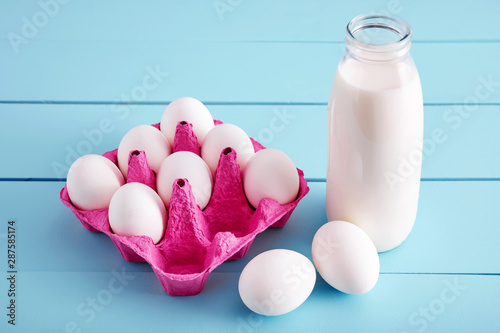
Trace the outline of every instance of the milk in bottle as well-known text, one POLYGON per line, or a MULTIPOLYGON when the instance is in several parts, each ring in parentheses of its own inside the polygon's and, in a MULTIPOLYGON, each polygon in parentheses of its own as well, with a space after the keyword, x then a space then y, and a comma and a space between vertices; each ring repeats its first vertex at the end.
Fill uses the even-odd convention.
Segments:
POLYGON ((332 87, 328 108, 328 158, 326 203, 328 220, 344 220, 359 225, 370 237, 380 253, 396 247, 406 239, 412 228, 416 217, 421 173, 423 129, 423 102, 419 75, 409 52, 411 41, 411 31, 409 25, 400 18, 377 15, 356 16, 348 25, 346 31, 346 51, 338 66, 332 87))

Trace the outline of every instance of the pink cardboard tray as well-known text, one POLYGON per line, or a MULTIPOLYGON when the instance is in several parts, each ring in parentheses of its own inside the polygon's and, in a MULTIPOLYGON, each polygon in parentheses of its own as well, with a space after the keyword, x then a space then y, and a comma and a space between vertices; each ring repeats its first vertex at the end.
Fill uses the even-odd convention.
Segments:
MULTIPOLYGON (((283 227, 300 200, 308 193, 309 189, 302 170, 297 169, 300 180, 300 188, 297 198, 289 204, 281 205, 276 201, 268 198, 262 199, 256 210, 248 203, 243 190, 240 169, 236 161, 236 152, 227 147, 222 153, 215 175, 212 197, 207 207, 202 211, 195 202, 188 179, 178 179, 173 185, 173 191, 168 214, 167 228, 161 241, 155 245, 149 236, 137 236, 129 237, 116 235, 110 230, 107 209, 85 211, 77 209, 71 202, 66 187, 61 190, 60 197, 63 203, 71 209, 87 230, 94 232, 103 232, 111 238, 125 260, 131 262, 148 262, 151 266, 166 292, 171 295, 194 295, 200 293, 210 272, 226 260, 241 258, 245 256, 256 235, 262 232, 268 227, 283 227)), ((155 173, 149 168, 144 151, 131 151, 126 182, 141 182, 156 190, 155 173)), ((173 151, 188 150, 200 155, 200 147, 189 123, 180 122, 176 129, 173 151)), ((102 154, 117 165, 117 149, 102 154)), ((266 148, 252 138, 255 151, 266 148)), ((223 123, 215 119, 215 125, 223 123)), ((159 129, 159 123, 151 125, 159 129)))

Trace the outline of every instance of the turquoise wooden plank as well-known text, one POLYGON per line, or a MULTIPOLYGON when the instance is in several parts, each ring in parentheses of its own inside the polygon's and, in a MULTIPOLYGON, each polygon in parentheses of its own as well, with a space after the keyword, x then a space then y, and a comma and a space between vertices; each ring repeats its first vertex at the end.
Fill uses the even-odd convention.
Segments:
MULTIPOLYGON (((500 249, 497 237, 500 233, 500 213, 497 201, 500 191, 500 181, 476 182, 422 182, 418 214, 414 229, 407 240, 397 249, 380 255, 382 273, 463 273, 500 274, 500 262, 495 258, 500 249)), ((0 220, 17 219, 19 246, 20 270, 29 271, 107 271, 109 266, 124 265, 131 271, 152 271, 148 264, 126 264, 111 241, 105 235, 88 232, 70 211, 59 200, 59 191, 65 183, 59 182, 0 182, 0 197, 2 201, 0 220)), ((265 250, 279 248, 293 249, 311 258, 311 245, 315 232, 327 221, 325 210, 325 182, 313 182, 309 184, 311 191, 301 202, 285 227, 281 229, 270 229, 258 236, 253 243, 247 256, 243 259, 226 263, 219 267, 217 271, 239 272, 250 259, 265 250)), ((0 261, 0 270, 6 270, 6 262, 0 261)))
MULTIPOLYGON (((246 41, 343 41, 345 27, 348 21, 357 15, 370 11, 384 11, 405 17, 414 28, 414 40, 500 40, 496 23, 499 3, 493 0, 485 0, 461 3, 458 7, 455 1, 448 0, 440 2, 399 0, 354 1, 349 3, 329 2, 317 0, 307 2, 282 0, 269 2, 264 0, 242 1, 215 0, 202 2, 193 0, 180 2, 159 0, 142 2, 120 1, 119 5, 113 2, 91 1, 72 1, 68 4, 56 6, 42 6, 34 1, 3 1, 0 5, 0 21, 4 24, 0 28, 0 39, 7 40, 9 31, 22 36, 23 16, 32 23, 40 23, 33 37, 26 32, 27 39, 50 40, 98 40, 102 41, 119 40, 164 42, 173 40, 246 41), (45 21, 39 12, 50 13, 49 19, 45 21)), ((19 50, 29 50, 29 44, 20 44, 19 50)), ((46 0, 41 3, 56 3, 46 0)))
MULTIPOLYGON (((123 105, 64 105, 0 104, 0 149, 10 162, 0 164, 0 178, 58 178, 66 176, 67 170, 76 157, 90 152, 100 154, 117 147, 123 135, 135 125, 158 123, 166 105, 127 106, 123 105), (111 125, 100 130, 100 123, 106 124, 108 119, 111 125)), ((500 147, 494 138, 498 136, 497 125, 500 121, 500 106, 483 106, 471 111, 462 106, 425 106, 425 113, 423 178, 500 178, 500 147)), ((307 178, 326 178, 327 132, 325 126, 326 106, 256 105, 208 105, 214 117, 241 127, 250 135, 269 147, 277 148, 288 154, 299 168, 303 169, 307 178)))
MULTIPOLYGON (((8 42, 0 41, 0 53, 2 57, 0 64, 0 101, 75 101, 156 102, 165 103, 181 96, 194 96, 206 102, 240 102, 327 103, 331 85, 337 64, 341 56, 341 50, 338 44, 313 43, 250 43, 184 42, 102 41, 47 41, 33 40, 30 44, 30 50, 16 54, 10 51, 8 42)), ((500 103, 500 43, 421 43, 413 45, 412 53, 419 69, 426 103, 500 103)))
POLYGON ((422 178, 447 178, 451 179, 470 178, 500 178, 500 150, 497 123, 500 119, 500 105, 471 107, 460 105, 444 106, 425 106, 423 161, 422 178))
MULTIPOLYGON (((206 288, 201 294, 190 297, 172 297, 163 292, 153 273, 130 272, 117 265, 104 272, 19 272, 19 290, 16 329, 22 331, 51 332, 64 332, 66 327, 79 329, 83 332, 136 331, 156 331, 160 328, 176 332, 301 332, 307 331, 372 332, 489 332, 498 329, 497 310, 500 306, 500 276, 468 275, 381 275, 377 284, 369 293, 357 296, 342 294, 328 286, 320 277, 311 295, 300 307, 288 314, 276 317, 265 317, 253 314, 240 300, 237 289, 239 273, 215 273, 208 278, 206 288), (126 276, 122 285, 112 270, 126 276)), ((3 319, 0 324, 2 331, 14 331, 3 319)), ((0 287, 5 291, 7 280, 1 278, 0 287)), ((2 294, 1 301, 6 300, 6 295, 2 294)))
POLYGON ((381 271, 392 272, 397 266, 398 272, 419 272, 428 271, 434 273, 500 273, 500 261, 496 260, 493 253, 497 242, 497 237, 500 233, 498 202, 498 198, 500 194, 500 181, 486 181, 482 182, 468 181, 463 182, 452 181, 450 182, 422 182, 417 217, 414 228, 407 241, 395 250, 382 254, 381 259, 381 271), (460 262, 467 262, 467 270, 462 270, 460 262))

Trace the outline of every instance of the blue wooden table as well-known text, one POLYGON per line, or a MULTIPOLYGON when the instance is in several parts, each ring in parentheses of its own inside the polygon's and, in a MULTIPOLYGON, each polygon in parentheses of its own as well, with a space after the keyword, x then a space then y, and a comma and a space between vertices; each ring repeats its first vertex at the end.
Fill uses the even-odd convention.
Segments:
POLYGON ((0 307, 0 332, 126 332, 130 331, 255 332, 333 331, 346 332, 478 332, 499 330, 500 305, 500 131, 500 29, 498 25, 499 2, 491 0, 466 1, 392 0, 346 2, 321 0, 306 1, 222 0, 192 1, 86 1, 70 0, 13 1, 1 0, 0 5, 0 307), (265 145, 282 150, 303 170, 311 188, 284 228, 268 230, 257 237, 245 258, 220 265, 209 277, 201 295, 175 298, 166 294, 148 264, 126 263, 107 236, 88 232, 58 198, 70 163, 81 154, 106 152, 117 147, 122 136, 135 125, 157 123, 170 100, 189 95, 204 101, 216 119, 236 124, 265 145), (425 102, 425 138, 423 172, 417 221, 409 238, 397 249, 380 255, 381 273, 377 285, 367 294, 356 296, 339 293, 319 278, 309 299, 295 311, 279 317, 260 317, 246 308, 238 296, 237 283, 242 269, 254 256, 268 249, 288 248, 310 257, 313 234, 325 222, 326 130, 326 106, 335 69, 342 53, 345 24, 354 16, 371 11, 398 14, 408 20, 414 31, 412 54, 420 72, 425 102), (15 220, 16 244, 16 327, 7 323, 9 310, 8 221, 15 220), (270 126, 279 120, 281 127, 270 126))

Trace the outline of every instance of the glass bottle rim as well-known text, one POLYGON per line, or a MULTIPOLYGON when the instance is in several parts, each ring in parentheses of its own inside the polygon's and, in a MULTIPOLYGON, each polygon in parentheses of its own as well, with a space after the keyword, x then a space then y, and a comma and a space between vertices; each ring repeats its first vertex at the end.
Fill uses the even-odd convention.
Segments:
MULTIPOLYGON (((409 50, 411 43, 412 31, 409 24, 403 18, 393 15, 371 14, 364 14, 355 17, 346 25, 346 35, 345 39, 347 47, 352 50, 353 49, 360 50, 356 53, 362 53, 364 59, 369 53, 374 54, 380 53, 391 54, 390 58, 396 58, 406 54, 409 50), (378 43, 372 43, 364 41, 357 37, 357 33, 367 29, 380 29, 388 31, 392 33, 394 39, 388 42, 378 43)), ((366 57, 370 58, 371 56, 366 57)))

